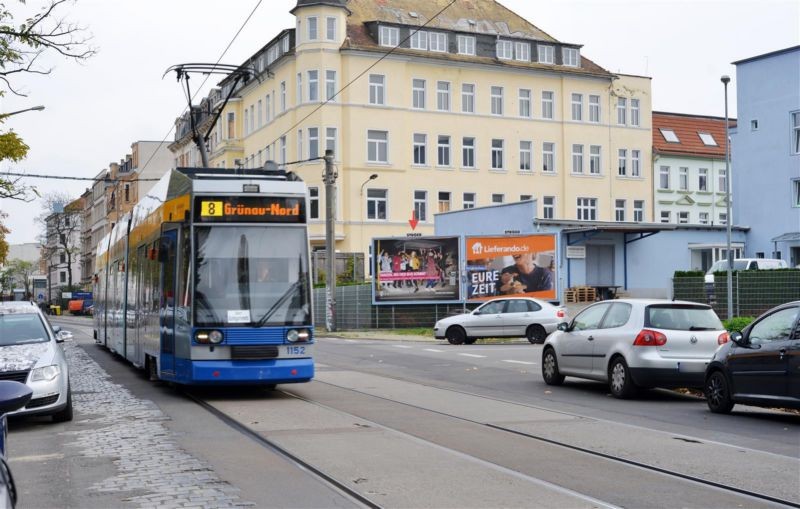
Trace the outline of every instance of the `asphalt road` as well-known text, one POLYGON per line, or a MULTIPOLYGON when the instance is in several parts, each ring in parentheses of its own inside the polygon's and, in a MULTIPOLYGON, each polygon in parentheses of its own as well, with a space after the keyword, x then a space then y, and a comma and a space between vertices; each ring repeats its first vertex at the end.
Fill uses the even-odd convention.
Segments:
POLYGON ((13 422, 10 440, 11 464, 20 487, 23 507, 175 507, 182 503, 202 507, 510 507, 778 507, 774 503, 729 491, 728 487, 765 494, 800 505, 798 416, 741 406, 730 416, 711 415, 702 400, 665 391, 650 391, 632 402, 612 399, 602 384, 569 380, 563 387, 548 387, 540 380, 540 346, 527 344, 453 345, 441 343, 320 338, 316 347, 317 377, 309 384, 285 385, 272 392, 237 389, 188 391, 206 407, 171 386, 147 381, 141 373, 90 342, 89 322, 68 316, 56 320, 76 334, 72 371, 81 370, 73 379, 82 386, 75 422, 54 425, 41 418, 13 422), (698 477, 717 487, 678 476, 698 477))

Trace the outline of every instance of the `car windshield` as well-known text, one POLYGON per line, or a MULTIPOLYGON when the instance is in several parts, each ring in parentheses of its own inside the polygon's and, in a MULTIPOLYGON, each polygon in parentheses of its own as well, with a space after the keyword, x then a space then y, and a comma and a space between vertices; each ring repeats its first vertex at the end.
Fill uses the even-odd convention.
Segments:
POLYGON ((310 325, 310 301, 307 241, 304 228, 260 226, 255 227, 216 226, 196 228, 195 313, 195 326, 310 325))
POLYGON ((36 313, 12 313, 10 314, 0 314, 0 346, 8 346, 46 342, 50 340, 42 321, 36 313))
MULTIPOLYGON (((718 272, 726 271, 728 266, 727 260, 719 260, 712 265, 707 272, 707 274, 712 274, 718 272)), ((734 260, 733 265, 733 270, 746 270, 749 262, 746 260, 734 260)))
POLYGON ((646 315, 645 326, 660 329, 690 331, 715 330, 724 330, 724 327, 715 312, 710 308, 701 306, 681 305, 660 305, 648 306, 646 309, 646 315))

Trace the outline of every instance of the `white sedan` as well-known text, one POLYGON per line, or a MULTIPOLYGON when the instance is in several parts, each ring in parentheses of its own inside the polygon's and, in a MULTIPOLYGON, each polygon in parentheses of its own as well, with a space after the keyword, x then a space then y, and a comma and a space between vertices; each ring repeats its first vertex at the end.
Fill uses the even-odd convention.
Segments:
POLYGON ((438 321, 434 326, 434 334, 437 339, 447 339, 450 344, 473 344, 478 338, 497 337, 525 337, 532 343, 542 343, 551 332, 555 331, 559 323, 567 319, 564 309, 539 299, 522 297, 510 297, 490 300, 469 313, 452 316, 438 321))

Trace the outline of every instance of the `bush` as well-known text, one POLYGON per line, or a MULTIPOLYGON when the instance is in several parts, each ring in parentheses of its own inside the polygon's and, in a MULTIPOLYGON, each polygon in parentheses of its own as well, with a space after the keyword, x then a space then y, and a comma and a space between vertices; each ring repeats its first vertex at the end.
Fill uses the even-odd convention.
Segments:
POLYGON ((735 317, 729 320, 724 320, 723 323, 724 327, 730 332, 740 332, 748 325, 755 320, 755 317, 744 316, 746 317, 735 317))
POLYGON ((673 277, 676 278, 689 278, 702 277, 706 274, 702 271, 675 271, 673 277))

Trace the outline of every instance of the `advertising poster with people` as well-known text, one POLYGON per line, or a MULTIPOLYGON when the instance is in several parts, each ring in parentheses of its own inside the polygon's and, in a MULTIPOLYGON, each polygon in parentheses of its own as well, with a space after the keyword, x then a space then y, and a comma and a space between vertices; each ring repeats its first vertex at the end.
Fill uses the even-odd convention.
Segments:
POLYGON ((529 296, 549 300, 556 300, 556 235, 532 235, 513 237, 506 236, 496 237, 466 237, 466 251, 467 301, 483 300, 502 295, 529 296))
POLYGON ((416 303, 422 301, 456 301, 460 300, 459 265, 459 237, 415 237, 413 238, 395 238, 373 239, 374 268, 373 289, 373 299, 376 304, 416 303))

